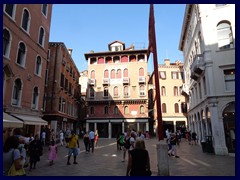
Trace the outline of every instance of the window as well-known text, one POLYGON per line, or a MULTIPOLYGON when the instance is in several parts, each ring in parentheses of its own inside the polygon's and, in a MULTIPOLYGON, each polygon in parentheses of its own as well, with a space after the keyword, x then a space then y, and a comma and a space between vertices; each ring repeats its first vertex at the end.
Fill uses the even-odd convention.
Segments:
POLYGON ((202 99, 202 92, 201 87, 201 83, 199 81, 198 85, 199 93, 199 98, 202 99))
POLYGON ((233 36, 230 24, 227 22, 222 22, 217 25, 217 31, 218 43, 218 47, 220 50, 225 49, 227 49, 233 47, 233 36))
POLYGON ((173 92, 174 90, 174 96, 178 96, 178 87, 174 86, 173 92))
POLYGON ((162 86, 161 89, 161 94, 162 96, 166 96, 166 90, 165 86, 162 86))
POLYGON ((177 103, 174 104, 175 113, 179 113, 179 107, 177 103))
POLYGON ((159 74, 159 78, 165 80, 166 78, 166 72, 164 71, 160 71, 159 74))
POLYGON ((128 86, 124 86, 124 97, 129 97, 129 87, 128 86))
POLYGON ((41 74, 41 57, 39 56, 37 56, 36 60, 35 71, 35 75, 36 73, 39 77, 41 74))
POLYGON ((65 78, 65 90, 68 91, 68 80, 69 79, 65 78))
POLYGON ((142 104, 140 107, 140 114, 144 114, 144 106, 142 104))
POLYGON ((13 105, 19 106, 20 104, 21 91, 22 89, 22 84, 20 79, 16 79, 14 85, 13 89, 12 104, 13 105))
POLYGON ((42 12, 46 17, 47 15, 48 5, 46 4, 42 4, 42 12))
POLYGON ((129 108, 130 107, 126 106, 124 108, 124 114, 129 114, 129 108))
POLYGON ((111 79, 115 79, 115 70, 113 70, 115 69, 111 70, 111 79))
POLYGON ((90 98, 94 98, 94 91, 93 87, 90 87, 89 94, 90 92, 89 96, 90 94, 90 98))
POLYGON ((3 32, 3 55, 8 58, 9 57, 10 49, 10 41, 11 43, 10 32, 6 29, 4 29, 3 32))
POLYGON ((104 97, 108 97, 108 87, 105 87, 104 90, 104 97))
POLYGON ((22 23, 21 27, 27 32, 29 32, 30 22, 30 16, 28 10, 24 9, 22 19, 22 23))
POLYGON ((141 68, 139 70, 139 76, 144 76, 144 70, 145 69, 141 68))
POLYGON ((179 79, 178 72, 171 72, 172 78, 173 79, 179 79))
POLYGON ((91 72, 91 79, 95 79, 95 71, 93 69, 91 72))
POLYGON ((5 11, 13 20, 15 16, 15 13, 16 5, 14 4, 6 4, 5 7, 5 11))
POLYGON ((128 77, 128 69, 124 69, 123 76, 124 77, 128 77))
POLYGON ((108 106, 105 106, 104 109, 104 114, 107 115, 108 113, 108 106))
POLYGON ((118 87, 116 85, 114 88, 114 97, 118 97, 119 96, 118 91, 118 87))
POLYGON ((92 116, 95 112, 94 111, 94 107, 91 107, 90 109, 90 113, 92 116))
POLYGON ((114 64, 115 63, 119 63, 120 62, 120 58, 117 56, 116 55, 113 59, 114 64))
POLYGON ((162 113, 166 113, 166 104, 164 102, 162 105, 162 113))
POLYGON ((145 96, 145 89, 144 85, 142 85, 138 88, 140 88, 140 96, 145 96))
POLYGON ((25 44, 22 42, 21 42, 18 47, 17 61, 17 65, 18 64, 22 66, 26 65, 25 64, 26 50, 25 44))
POLYGON ((109 72, 110 71, 106 70, 104 72, 104 78, 109 78, 109 72))
POLYGON ((115 106, 114 109, 114 113, 115 115, 119 114, 119 110, 117 106, 115 106))
POLYGON ((230 69, 228 70, 224 70, 225 87, 225 90, 228 91, 235 91, 235 69, 230 69))
POLYGON ((118 68, 116 77, 119 79, 121 79, 121 69, 119 69, 118 68))
POLYGON ((206 79, 207 78, 203 77, 203 86, 204 94, 205 96, 207 92, 206 85, 206 79))
POLYGON ((61 111, 61 112, 65 113, 66 101, 64 98, 60 97, 59 100, 59 111, 61 111))
POLYGON ((39 39, 38 43, 43 47, 44 47, 44 46, 45 32, 43 28, 41 27, 40 26, 39 39))
POLYGON ((32 109, 37 109, 38 107, 38 102, 39 96, 38 91, 38 87, 34 87, 33 94, 32 105, 32 109))
POLYGON ((63 89, 64 87, 64 80, 65 78, 63 73, 61 73, 61 78, 60 85, 63 89))

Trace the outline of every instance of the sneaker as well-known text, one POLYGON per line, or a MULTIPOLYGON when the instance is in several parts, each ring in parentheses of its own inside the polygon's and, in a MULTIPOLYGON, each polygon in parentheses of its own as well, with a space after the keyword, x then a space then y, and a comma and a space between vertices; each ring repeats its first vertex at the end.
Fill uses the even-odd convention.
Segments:
POLYGON ((175 158, 179 158, 179 156, 175 156, 175 158))
POLYGON ((75 164, 79 164, 76 162, 72 163, 75 164))
POLYGON ((67 165, 71 165, 70 161, 69 163, 68 161, 67 165))

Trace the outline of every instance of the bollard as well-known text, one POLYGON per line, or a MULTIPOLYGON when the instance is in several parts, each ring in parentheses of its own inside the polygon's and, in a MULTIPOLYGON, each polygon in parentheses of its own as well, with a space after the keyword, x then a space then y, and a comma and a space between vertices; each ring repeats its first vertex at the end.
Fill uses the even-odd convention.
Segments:
POLYGON ((169 176, 169 167, 168 150, 168 146, 166 142, 166 140, 160 140, 160 142, 158 142, 156 147, 157 149, 157 160, 158 172, 158 176, 169 176))

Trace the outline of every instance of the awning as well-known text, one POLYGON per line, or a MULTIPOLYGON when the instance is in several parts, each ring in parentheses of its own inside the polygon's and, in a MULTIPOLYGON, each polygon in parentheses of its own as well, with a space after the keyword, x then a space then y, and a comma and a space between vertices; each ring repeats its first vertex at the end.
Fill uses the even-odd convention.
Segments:
POLYGON ((23 122, 12 116, 8 114, 3 112, 3 128, 22 128, 23 126, 23 122))
POLYGON ((48 122, 37 116, 24 115, 16 114, 11 114, 15 117, 21 119, 24 123, 26 125, 48 125, 48 122))

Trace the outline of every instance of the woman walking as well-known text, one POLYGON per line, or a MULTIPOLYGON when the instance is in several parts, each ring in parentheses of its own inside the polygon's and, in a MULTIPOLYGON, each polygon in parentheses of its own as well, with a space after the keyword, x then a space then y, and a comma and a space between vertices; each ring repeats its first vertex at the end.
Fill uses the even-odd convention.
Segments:
POLYGON ((86 132, 83 137, 84 145, 85 145, 86 153, 89 153, 90 151, 90 139, 88 133, 89 132, 86 132))
POLYGON ((49 154, 48 159, 50 160, 50 164, 49 162, 50 166, 53 165, 53 161, 57 159, 57 146, 54 141, 52 141, 50 146, 49 147, 49 154))

